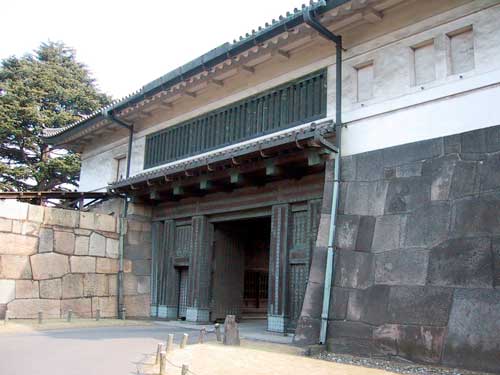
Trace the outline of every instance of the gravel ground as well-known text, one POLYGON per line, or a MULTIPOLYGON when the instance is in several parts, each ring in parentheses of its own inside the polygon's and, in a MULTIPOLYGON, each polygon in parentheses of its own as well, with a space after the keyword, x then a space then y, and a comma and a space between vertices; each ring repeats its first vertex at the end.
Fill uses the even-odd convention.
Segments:
POLYGON ((483 372, 475 372, 459 369, 455 369, 440 367, 429 366, 393 360, 392 361, 380 359, 358 357, 347 355, 328 352, 323 352, 313 357, 319 359, 333 362, 386 370, 401 374, 418 375, 426 374, 447 375, 483 375, 488 374, 483 372))

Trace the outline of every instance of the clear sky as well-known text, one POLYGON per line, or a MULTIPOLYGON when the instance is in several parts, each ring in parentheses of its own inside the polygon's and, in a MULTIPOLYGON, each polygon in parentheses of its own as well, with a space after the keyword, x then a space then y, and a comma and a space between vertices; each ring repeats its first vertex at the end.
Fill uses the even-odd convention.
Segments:
POLYGON ((13 55, 22 55, 33 50, 43 41, 61 41, 76 49, 78 60, 86 64, 92 72, 102 90, 116 98, 126 95, 152 80, 225 42, 229 42, 279 16, 300 6, 303 1, 291 0, 222 0, 164 1, 146 0, 139 1, 125 0, 15 0, 2 3, 0 18, 0 59, 13 55))

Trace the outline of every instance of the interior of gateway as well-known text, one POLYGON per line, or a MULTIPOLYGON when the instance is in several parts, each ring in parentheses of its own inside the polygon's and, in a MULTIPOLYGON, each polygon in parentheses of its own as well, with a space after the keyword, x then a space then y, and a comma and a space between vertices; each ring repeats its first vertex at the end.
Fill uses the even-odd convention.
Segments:
POLYGON ((235 315, 239 319, 263 319, 267 318, 269 263, 269 257, 271 222, 270 217, 247 219, 224 222, 215 224, 214 231, 214 237, 212 277, 212 304, 211 321, 222 320, 229 314, 235 315))

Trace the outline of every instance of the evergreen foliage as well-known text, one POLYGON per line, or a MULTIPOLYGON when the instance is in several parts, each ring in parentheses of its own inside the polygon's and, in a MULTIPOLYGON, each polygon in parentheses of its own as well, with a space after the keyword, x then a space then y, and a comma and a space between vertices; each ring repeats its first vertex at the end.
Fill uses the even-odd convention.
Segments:
POLYGON ((40 136, 44 127, 55 128, 67 125, 75 121, 108 103, 111 99, 99 91, 88 69, 81 63, 76 60, 75 51, 61 43, 50 42, 41 44, 34 53, 19 57, 10 57, 0 62, 0 191, 32 191, 67 190, 77 186, 80 167, 80 154, 61 149, 53 149, 44 143, 40 136))

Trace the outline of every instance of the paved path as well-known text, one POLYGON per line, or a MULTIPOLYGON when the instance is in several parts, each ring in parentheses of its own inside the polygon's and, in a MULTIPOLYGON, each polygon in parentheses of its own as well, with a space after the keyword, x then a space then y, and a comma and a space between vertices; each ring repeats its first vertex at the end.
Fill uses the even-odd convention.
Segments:
POLYGON ((144 355, 155 351, 158 342, 164 341, 169 333, 176 334, 176 342, 180 340, 182 333, 190 333, 190 342, 198 339, 198 331, 181 328, 154 325, 143 327, 118 327, 43 331, 0 335, 0 375, 121 375, 136 374, 136 363, 142 360, 144 355))

